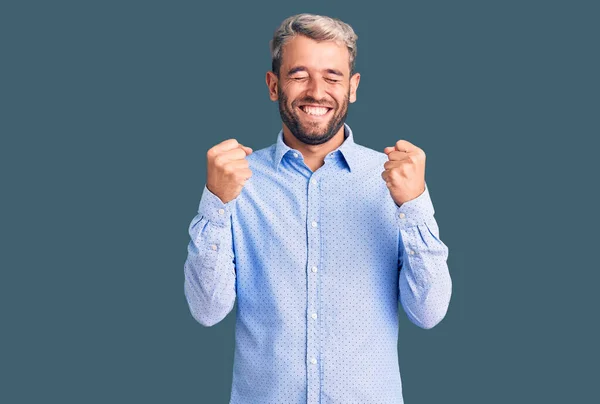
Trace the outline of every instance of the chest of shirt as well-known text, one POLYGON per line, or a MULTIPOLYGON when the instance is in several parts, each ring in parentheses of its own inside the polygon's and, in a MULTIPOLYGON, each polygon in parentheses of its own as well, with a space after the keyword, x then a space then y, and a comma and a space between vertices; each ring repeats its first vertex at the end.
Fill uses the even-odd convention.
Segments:
POLYGON ((344 170, 327 170, 323 167, 310 175, 291 170, 274 173, 266 171, 256 170, 237 201, 233 223, 233 233, 239 301, 275 305, 281 301, 293 299, 292 293, 299 302, 306 300, 306 291, 318 285, 322 295, 360 291, 360 295, 380 299, 386 295, 392 303, 397 295, 398 260, 398 230, 395 218, 395 206, 381 177, 375 172, 351 172, 344 170))

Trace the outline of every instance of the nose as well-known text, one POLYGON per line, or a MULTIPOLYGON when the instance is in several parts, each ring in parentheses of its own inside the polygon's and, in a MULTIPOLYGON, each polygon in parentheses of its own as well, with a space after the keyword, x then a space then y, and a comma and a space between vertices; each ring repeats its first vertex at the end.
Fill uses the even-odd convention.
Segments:
POLYGON ((311 78, 307 86, 306 93, 309 96, 319 101, 325 97, 325 83, 320 80, 316 78, 311 78))

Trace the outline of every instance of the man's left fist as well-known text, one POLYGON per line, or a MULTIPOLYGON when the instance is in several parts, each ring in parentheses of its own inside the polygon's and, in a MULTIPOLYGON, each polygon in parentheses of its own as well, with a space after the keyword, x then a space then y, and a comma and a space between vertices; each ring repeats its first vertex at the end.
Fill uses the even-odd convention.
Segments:
POLYGON ((388 157, 388 161, 384 162, 384 170, 381 175, 386 182, 392 198, 397 206, 416 198, 422 194, 425 190, 425 166, 426 156, 424 151, 418 147, 405 140, 399 140, 394 147, 386 147, 384 150, 388 157))

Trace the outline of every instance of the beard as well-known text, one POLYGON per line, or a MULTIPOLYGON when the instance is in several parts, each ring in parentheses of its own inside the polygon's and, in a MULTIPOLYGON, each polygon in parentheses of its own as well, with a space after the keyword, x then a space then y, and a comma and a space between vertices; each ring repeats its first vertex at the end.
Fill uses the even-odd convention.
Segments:
POLYGON ((303 123, 298 111, 298 105, 304 104, 325 105, 330 105, 326 102, 321 102, 310 97, 299 100, 295 100, 290 107, 288 103, 288 98, 279 86, 279 110, 282 121, 296 138, 304 144, 313 145, 318 145, 326 142, 332 138, 342 127, 347 116, 350 92, 350 88, 341 106, 334 100, 332 115, 328 122, 319 122, 303 123))

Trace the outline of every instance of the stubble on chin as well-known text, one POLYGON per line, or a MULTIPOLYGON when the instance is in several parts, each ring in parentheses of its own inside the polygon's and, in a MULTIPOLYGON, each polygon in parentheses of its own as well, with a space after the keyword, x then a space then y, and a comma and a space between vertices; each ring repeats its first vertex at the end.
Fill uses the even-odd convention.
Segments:
POLYGON ((300 117, 292 104, 288 110, 288 99, 280 88, 279 109, 282 121, 296 138, 303 143, 313 145, 318 145, 326 142, 332 138, 339 130, 342 127, 347 115, 348 110, 349 92, 344 101, 344 113, 340 116, 336 115, 337 110, 332 111, 333 115, 329 121, 318 123, 307 128, 305 128, 300 117))

